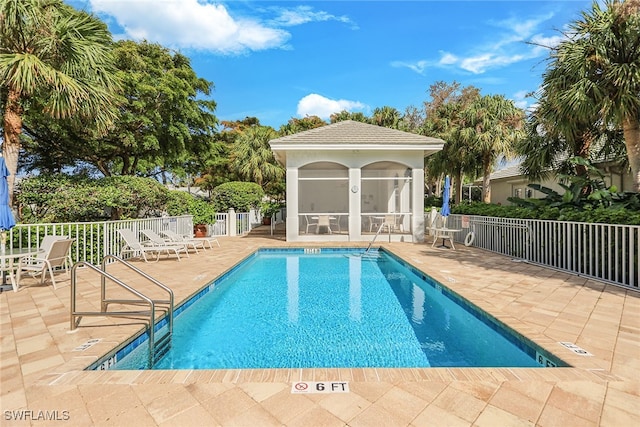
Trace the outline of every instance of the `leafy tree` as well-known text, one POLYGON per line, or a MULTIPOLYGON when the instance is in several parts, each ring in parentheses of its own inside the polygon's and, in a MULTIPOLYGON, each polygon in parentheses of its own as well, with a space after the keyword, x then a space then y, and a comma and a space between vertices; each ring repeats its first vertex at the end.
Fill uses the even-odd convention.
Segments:
POLYGON ((253 208, 257 208, 260 204, 264 196, 264 192, 258 184, 250 182, 227 182, 215 188, 213 192, 213 201, 215 208, 219 211, 225 211, 233 207, 237 211, 246 212, 253 208))
POLYGON ((283 179, 285 172, 284 168, 277 163, 268 141, 277 138, 277 134, 271 127, 259 126, 255 126, 247 129, 239 134, 232 149, 230 154, 231 164, 233 168, 240 177, 245 180, 255 182, 264 188, 269 182, 276 181, 283 179))
POLYGON ((425 135, 438 137, 446 141, 442 150, 426 159, 426 179, 437 180, 436 189, 440 188, 440 178, 446 174, 451 174, 454 179, 455 186, 454 201, 459 204, 461 198, 463 177, 466 174, 476 175, 478 167, 477 158, 470 145, 461 137, 461 130, 463 126, 463 119, 462 114, 465 109, 480 96, 477 88, 470 86, 463 88, 457 81, 450 84, 440 81, 430 86, 431 101, 425 103, 425 119, 420 133, 425 135))
POLYGON ((605 0, 603 9, 595 0, 590 11, 583 12, 581 18, 571 23, 567 37, 551 54, 551 58, 544 82, 551 88, 567 85, 562 92, 545 91, 543 100, 554 105, 561 123, 577 120, 606 128, 613 126, 622 128, 629 163, 635 184, 635 191, 640 193, 640 0, 605 0), (594 112, 598 117, 594 123, 594 112))
POLYGON ((211 193, 214 188, 223 183, 233 181, 240 181, 241 179, 236 170, 232 167, 230 157, 236 140, 243 131, 251 127, 260 126, 259 118, 254 117, 245 117, 245 119, 236 121, 221 121, 222 129, 216 133, 214 146, 216 151, 200 157, 199 168, 193 183, 202 189, 211 193))
POLYGON ((325 126, 327 123, 317 116, 307 116, 301 119, 295 118, 291 118, 286 125, 280 126, 279 133, 284 136, 293 134, 312 129, 319 127, 325 126))
POLYGON ((342 121, 350 120, 365 123, 369 123, 369 119, 361 112, 351 112, 344 110, 338 113, 331 114, 330 119, 330 123, 336 123, 342 121))
POLYGON ((414 106, 405 107, 405 111, 398 125, 398 129, 408 132, 415 133, 419 133, 421 128, 424 124, 425 119, 425 115, 423 111, 414 106))
POLYGON ((24 115, 33 108, 55 119, 74 117, 96 132, 103 133, 113 124, 115 95, 118 85, 110 49, 111 36, 105 24, 90 14, 76 10, 59 0, 0 0, 0 99, 2 106, 4 135, 3 152, 10 173, 9 190, 12 199, 20 149, 24 115))
POLYGON ((145 42, 121 41, 114 45, 113 53, 123 87, 123 97, 114 129, 104 136, 96 138, 85 132, 83 127, 74 122, 52 123, 35 116, 30 123, 30 130, 37 142, 49 140, 48 144, 36 144, 33 150, 41 158, 51 158, 51 152, 45 151, 45 147, 54 147, 53 141, 58 141, 55 149, 62 157, 91 164, 105 176, 118 175, 135 175, 158 176, 166 183, 168 171, 175 169, 186 174, 191 172, 190 165, 199 163, 199 158, 213 156, 221 150, 215 146, 213 137, 217 120, 213 113, 215 102, 204 98, 210 93, 212 83, 197 77, 191 66, 188 58, 158 45, 145 42))
POLYGON ((72 176, 61 174, 42 174, 21 180, 17 188, 16 199, 22 222, 63 222, 92 221, 110 219, 125 219, 159 215, 165 208, 168 198, 168 190, 154 179, 126 176, 94 179, 86 176, 72 176))

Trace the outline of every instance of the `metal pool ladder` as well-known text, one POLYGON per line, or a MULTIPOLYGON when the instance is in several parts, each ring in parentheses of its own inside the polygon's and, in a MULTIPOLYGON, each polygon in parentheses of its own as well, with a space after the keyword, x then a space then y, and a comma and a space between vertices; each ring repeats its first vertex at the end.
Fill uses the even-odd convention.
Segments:
POLYGON ((93 316, 126 317, 142 318, 147 322, 149 338, 149 349, 148 362, 150 368, 170 349, 173 330, 174 295, 171 289, 146 273, 115 255, 108 255, 103 259, 101 268, 84 261, 76 262, 71 269, 71 297, 70 312, 71 332, 78 327, 82 317, 93 316), (101 298, 100 311, 89 311, 85 312, 76 310, 77 271, 78 267, 85 267, 99 274, 101 278, 101 298), (153 299, 123 282, 111 274, 107 273, 106 268, 108 263, 120 263, 137 273, 158 287, 167 292, 169 299, 153 299), (136 299, 106 299, 106 287, 107 279, 137 297, 136 299), (159 337, 155 337, 156 321, 156 310, 161 312, 161 317, 165 316, 167 323, 166 332, 159 337), (148 310, 132 310, 108 311, 108 304, 115 304, 139 306, 148 306, 148 310))

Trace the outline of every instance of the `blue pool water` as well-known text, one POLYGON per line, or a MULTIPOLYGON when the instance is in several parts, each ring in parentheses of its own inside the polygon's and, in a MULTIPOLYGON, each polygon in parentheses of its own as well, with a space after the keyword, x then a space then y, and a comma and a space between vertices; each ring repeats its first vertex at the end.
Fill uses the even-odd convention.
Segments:
MULTIPOLYGON (((321 253, 306 254, 300 250, 261 251, 213 285, 176 317, 172 348, 152 369, 302 368, 319 367, 430 367, 452 366, 461 367, 536 367, 536 349, 524 338, 513 335, 494 319, 472 307, 433 280, 420 274, 385 252, 375 252, 374 256, 361 256, 361 252, 323 249, 321 253)), ((113 369, 145 369, 148 346, 144 343, 133 350, 121 351, 113 369)), ((563 363, 538 348, 558 366, 563 363)))

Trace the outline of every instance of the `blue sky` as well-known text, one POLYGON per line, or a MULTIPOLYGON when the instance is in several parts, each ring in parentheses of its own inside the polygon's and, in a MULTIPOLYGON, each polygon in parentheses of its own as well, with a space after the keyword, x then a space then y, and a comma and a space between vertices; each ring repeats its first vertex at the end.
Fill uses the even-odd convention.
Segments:
POLYGON ((74 7, 93 12, 106 22, 116 39, 148 40, 179 51, 189 57, 198 76, 213 82, 215 87, 212 97, 218 104, 216 114, 220 120, 239 120, 250 115, 277 129, 291 118, 317 115, 328 121, 329 114, 343 110, 359 111, 369 116, 376 107, 391 106, 402 112, 409 106, 421 107, 429 98, 429 86, 437 81, 456 82, 481 88, 481 94, 502 94, 522 108, 530 108, 536 101, 525 96, 539 87, 549 50, 536 45, 553 46, 559 42, 563 28, 591 6, 591 0, 541 1, 252 1, 170 0, 66 0, 74 7))

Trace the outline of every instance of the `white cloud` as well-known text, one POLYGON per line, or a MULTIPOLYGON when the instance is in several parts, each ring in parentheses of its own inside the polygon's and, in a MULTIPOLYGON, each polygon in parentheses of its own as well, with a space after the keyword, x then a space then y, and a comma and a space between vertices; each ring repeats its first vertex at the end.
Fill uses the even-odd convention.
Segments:
POLYGON ((532 37, 530 41, 533 46, 533 52, 540 55, 544 54, 548 54, 550 49, 555 47, 559 45, 562 41, 566 40, 565 36, 559 34, 554 36, 547 37, 537 34, 532 37))
MULTIPOLYGON (((422 60, 411 62, 394 61, 391 65, 397 67, 404 66, 424 76, 427 69, 432 67, 443 68, 457 68, 475 74, 482 74, 491 69, 501 68, 518 62, 543 56, 548 52, 543 46, 556 46, 562 38, 561 36, 545 36, 541 34, 536 34, 536 30, 545 22, 552 18, 554 14, 551 13, 524 20, 514 18, 497 22, 489 22, 490 26, 502 28, 502 32, 487 43, 470 47, 469 51, 474 53, 466 55, 456 54, 440 50, 440 59, 435 61, 431 60, 422 60)), ((493 30, 490 34, 497 34, 493 30)))
POLYGON ((549 14, 524 20, 513 18, 495 23, 494 25, 500 28, 506 29, 507 33, 503 34, 501 38, 497 40, 493 46, 494 50, 513 43, 522 42, 533 35, 539 26, 553 17, 553 13, 549 13, 549 14))
POLYGON ((223 4, 212 4, 196 0, 165 0, 161 1, 147 0, 124 1, 104 0, 89 0, 94 13, 110 15, 124 30, 124 37, 140 40, 144 39, 170 47, 205 50, 222 53, 238 53, 250 50, 262 50, 284 46, 291 36, 287 31, 267 26, 255 19, 232 16, 223 4))
POLYGON ((441 57, 439 61, 439 64, 444 65, 449 65, 454 64, 460 60, 455 55, 448 52, 441 52, 441 57))
POLYGON ((297 113, 301 117, 314 115, 326 120, 329 119, 331 114, 340 112, 344 110, 348 111, 366 109, 366 105, 358 101, 342 100, 335 100, 327 98, 317 94, 309 94, 304 97, 298 102, 297 113))
POLYGON ((514 93, 512 99, 515 106, 522 109, 526 111, 532 111, 537 105, 534 97, 531 93, 531 91, 522 90, 514 93))
POLYGON ((460 61, 460 68, 475 74, 480 74, 491 68, 496 68, 509 65, 520 61, 528 57, 524 55, 517 54, 510 56, 500 55, 496 55, 489 53, 484 54, 472 57, 466 58, 460 61))
POLYGON ((415 62, 393 61, 391 64, 391 66, 399 68, 405 67, 410 69, 414 71, 419 74, 424 74, 424 71, 431 65, 426 61, 422 60, 415 62))
POLYGON ((312 22, 336 21, 351 25, 353 29, 358 29, 357 25, 351 21, 347 16, 336 16, 324 11, 315 11, 311 6, 299 6, 293 9, 277 8, 273 8, 279 15, 271 21, 279 26, 294 26, 312 22))

